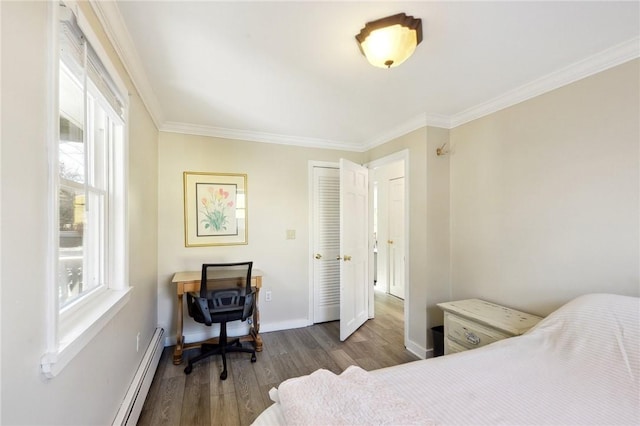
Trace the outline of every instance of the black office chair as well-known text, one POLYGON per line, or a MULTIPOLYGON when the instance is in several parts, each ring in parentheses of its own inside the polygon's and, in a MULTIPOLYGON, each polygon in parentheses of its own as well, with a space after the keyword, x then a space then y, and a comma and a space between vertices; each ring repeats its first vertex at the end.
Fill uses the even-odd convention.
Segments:
POLYGON ((210 326, 214 323, 220 323, 220 335, 217 344, 202 344, 201 353, 197 356, 190 358, 184 372, 190 375, 194 363, 213 355, 221 355, 223 362, 223 370, 219 378, 224 381, 227 377, 227 368, 226 353, 233 352, 239 352, 252 353, 251 362, 256 362, 255 348, 244 348, 238 338, 227 342, 227 322, 239 320, 244 321, 252 315, 255 302, 255 293, 251 286, 251 279, 252 261, 246 262, 215 264, 203 264, 199 298, 197 294, 187 293, 187 305, 189 315, 197 322, 210 326))

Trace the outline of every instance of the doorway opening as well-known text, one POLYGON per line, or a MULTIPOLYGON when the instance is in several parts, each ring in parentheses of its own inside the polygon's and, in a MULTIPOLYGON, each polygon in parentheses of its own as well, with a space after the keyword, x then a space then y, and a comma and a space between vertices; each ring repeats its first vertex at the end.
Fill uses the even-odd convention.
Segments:
POLYGON ((404 301, 405 295, 405 266, 406 261, 405 250, 405 188, 404 165, 401 160, 393 163, 375 168, 372 173, 373 189, 373 234, 375 239, 374 244, 374 289, 394 296, 404 301))
MULTIPOLYGON (((369 170, 369 204, 364 217, 368 217, 368 284, 367 307, 369 320, 375 317, 375 292, 381 291, 396 298, 406 307, 410 296, 408 285, 408 224, 408 149, 372 162, 366 166, 369 170)), ((340 185, 334 174, 339 167, 338 163, 315 162, 311 161, 309 165, 310 211, 311 221, 310 250, 310 281, 309 324, 334 320, 338 309, 336 303, 341 281, 336 280, 335 258, 340 258, 340 253, 329 252, 338 246, 339 234, 340 229, 335 229, 337 214, 335 204, 340 185)), ((406 347, 408 340, 409 318, 407 309, 403 309, 404 341, 406 347)))
POLYGON ((409 238, 410 234, 408 214, 409 210, 409 151, 406 149, 371 162, 367 166, 371 172, 370 181, 372 206, 370 210, 370 221, 372 228, 371 234, 374 239, 374 248, 371 254, 373 269, 372 273, 375 278, 375 284, 370 295, 370 307, 374 304, 374 293, 382 293, 397 298, 403 306, 404 343, 406 348, 409 342, 410 317, 408 308, 410 299, 409 272, 409 238))

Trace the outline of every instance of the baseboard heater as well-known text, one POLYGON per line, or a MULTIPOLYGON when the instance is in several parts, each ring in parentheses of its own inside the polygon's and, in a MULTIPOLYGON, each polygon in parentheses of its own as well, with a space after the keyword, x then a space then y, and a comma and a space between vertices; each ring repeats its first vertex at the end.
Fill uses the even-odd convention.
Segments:
POLYGON ((156 328, 155 332, 138 368, 121 406, 113 422, 113 426, 135 426, 139 418, 144 403, 149 390, 163 350, 163 341, 162 337, 164 333, 163 328, 156 328))

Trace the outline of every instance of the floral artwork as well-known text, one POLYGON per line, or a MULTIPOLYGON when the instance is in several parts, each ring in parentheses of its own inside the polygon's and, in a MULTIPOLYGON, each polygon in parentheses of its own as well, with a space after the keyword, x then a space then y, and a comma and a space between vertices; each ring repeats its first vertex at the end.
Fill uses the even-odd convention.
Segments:
POLYGON ((184 219, 185 247, 219 246, 248 244, 248 211, 247 174, 241 174, 199 172, 183 172, 184 196, 184 219))
POLYGON ((236 212, 235 214, 237 189, 236 185, 198 183, 196 190, 199 202, 197 232, 197 236, 216 235, 233 235, 237 234, 236 212))

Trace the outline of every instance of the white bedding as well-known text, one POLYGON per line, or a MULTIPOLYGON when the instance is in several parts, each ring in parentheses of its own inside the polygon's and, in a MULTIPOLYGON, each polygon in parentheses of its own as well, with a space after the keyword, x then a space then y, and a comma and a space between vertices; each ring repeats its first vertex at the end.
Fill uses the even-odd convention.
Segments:
POLYGON ((304 425, 352 425, 356 424, 379 425, 419 425, 423 426, 436 424, 425 414, 420 405, 409 399, 399 397, 388 389, 382 381, 378 380, 369 373, 358 366, 351 366, 339 375, 324 369, 319 369, 309 375, 287 380, 280 384, 277 392, 270 392, 270 396, 279 403, 286 419, 287 424, 304 425))
MULTIPOLYGON (((370 372, 371 380, 383 382, 390 393, 401 396, 423 407, 425 423, 432 419, 438 424, 477 424, 540 425, 547 424, 640 425, 640 298, 602 294, 581 296, 547 317, 525 335, 504 340, 478 349, 378 370, 370 372)), ((281 403, 275 403, 256 419, 254 425, 297 424, 289 421, 281 403)), ((327 400, 320 406, 309 400, 309 407, 326 411, 327 400)), ((372 424, 364 420, 353 424, 372 424)), ((360 408, 376 410, 376 406, 360 408)))

